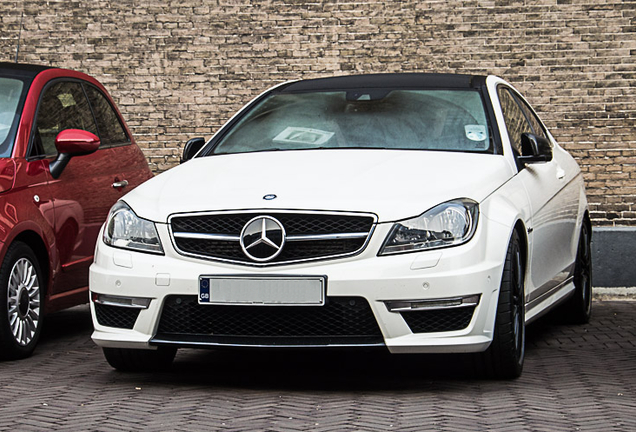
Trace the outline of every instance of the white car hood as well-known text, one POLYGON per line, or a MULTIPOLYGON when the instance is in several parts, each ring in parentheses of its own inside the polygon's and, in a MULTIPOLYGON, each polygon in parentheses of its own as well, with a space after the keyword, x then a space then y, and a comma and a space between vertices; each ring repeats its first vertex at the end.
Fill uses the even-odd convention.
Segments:
POLYGON ((341 149, 329 150, 279 151, 214 156, 194 159, 153 178, 137 188, 123 198, 141 218, 165 223, 170 215, 177 213, 228 210, 265 209, 321 210, 375 213, 381 223, 417 216, 435 205, 456 198, 469 198, 480 202, 509 179, 514 174, 503 156, 468 153, 426 151, 341 149), (275 194, 274 200, 264 200, 264 195, 275 194))

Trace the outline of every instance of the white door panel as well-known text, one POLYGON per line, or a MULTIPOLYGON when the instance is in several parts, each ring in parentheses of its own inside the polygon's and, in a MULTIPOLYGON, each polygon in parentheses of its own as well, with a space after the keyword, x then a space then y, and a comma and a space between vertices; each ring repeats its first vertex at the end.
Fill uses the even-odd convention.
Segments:
POLYGON ((553 155, 552 161, 541 163, 530 163, 520 169, 517 175, 528 196, 531 216, 527 222, 529 247, 526 292, 526 299, 531 302, 567 280, 572 270, 576 249, 572 239, 577 237, 575 233, 580 208, 581 188, 580 170, 572 157, 559 147, 525 99, 505 83, 493 81, 491 87, 496 97, 496 111, 501 110, 500 118, 504 121, 499 124, 505 153, 513 159, 523 153, 523 134, 531 134, 540 139, 547 139, 552 143, 553 155))
POLYGON ((575 173, 570 170, 568 161, 564 160, 559 148, 555 147, 554 159, 550 162, 529 165, 518 174, 522 179, 531 203, 532 213, 531 225, 532 248, 529 272, 534 292, 530 293, 529 299, 532 300, 565 281, 573 269, 576 249, 572 247, 572 237, 576 238, 575 233, 579 208, 580 191, 579 182, 575 181, 575 173))

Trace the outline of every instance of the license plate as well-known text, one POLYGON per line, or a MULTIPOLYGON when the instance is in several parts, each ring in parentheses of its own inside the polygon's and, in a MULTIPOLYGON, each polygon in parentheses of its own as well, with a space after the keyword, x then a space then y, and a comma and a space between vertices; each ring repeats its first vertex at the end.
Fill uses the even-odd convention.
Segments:
POLYGON ((237 276, 209 276, 205 275, 199 277, 199 303, 214 305, 268 305, 309 306, 324 305, 326 288, 326 278, 322 276, 281 276, 259 277, 237 276))

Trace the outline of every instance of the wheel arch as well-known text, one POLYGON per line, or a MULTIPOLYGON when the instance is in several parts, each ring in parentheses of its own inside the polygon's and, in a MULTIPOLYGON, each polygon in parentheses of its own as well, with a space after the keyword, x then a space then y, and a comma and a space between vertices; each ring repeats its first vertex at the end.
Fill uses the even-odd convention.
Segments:
POLYGON ((517 232, 519 239, 521 243, 521 251, 523 255, 524 271, 524 278, 527 273, 529 266, 529 246, 528 233, 525 225, 521 219, 518 219, 514 225, 513 232, 517 232))
POLYGON ((526 223, 531 219, 531 215, 529 203, 525 194, 514 194, 509 189, 515 186, 508 184, 498 193, 492 195, 482 202, 481 207, 485 217, 500 226, 499 234, 496 239, 497 243, 497 247, 502 260, 504 259, 509 245, 513 235, 516 232, 519 238, 523 255, 523 261, 525 265, 524 271, 526 275, 530 267, 531 251, 531 239, 528 232, 528 227, 526 223), (508 237, 503 237, 506 232, 508 237))

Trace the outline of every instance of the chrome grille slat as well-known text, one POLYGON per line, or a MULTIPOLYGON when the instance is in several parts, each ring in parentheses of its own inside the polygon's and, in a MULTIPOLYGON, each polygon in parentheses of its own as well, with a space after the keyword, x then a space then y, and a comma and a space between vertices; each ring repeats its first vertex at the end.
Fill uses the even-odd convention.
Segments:
MULTIPOLYGON (((309 235, 287 236, 286 241, 309 241, 332 240, 359 238, 365 238, 368 236, 368 232, 362 233, 349 233, 327 234, 309 235)), ((222 241, 241 241, 239 236, 224 235, 222 234, 198 233, 194 233, 174 232, 173 234, 175 238, 179 238, 219 240, 222 241)))
POLYGON ((315 235, 311 235, 287 236, 287 241, 312 241, 331 240, 350 239, 361 238, 365 238, 368 236, 368 232, 363 233, 344 233, 315 235))
POLYGON ((199 239, 203 239, 203 240, 207 239, 211 240, 228 241, 236 241, 236 242, 240 241, 240 237, 238 236, 225 235, 221 234, 199 233, 173 232, 174 238, 199 239))
POLYGON ((357 254, 365 248, 378 218, 370 214, 316 212, 300 212, 250 211, 248 212, 232 212, 181 214, 171 216, 169 220, 170 231, 176 251, 183 255, 212 260, 259 266, 278 265, 314 260, 332 259, 357 254), (240 246, 240 235, 245 225, 256 216, 267 216, 275 218, 284 226, 287 234, 286 243, 280 255, 268 262, 256 262, 246 256, 240 246))

